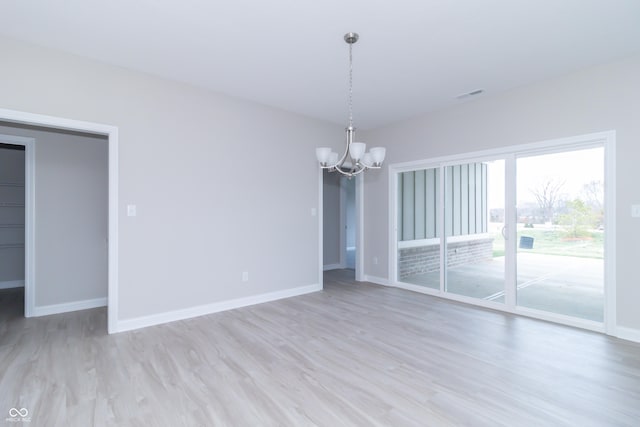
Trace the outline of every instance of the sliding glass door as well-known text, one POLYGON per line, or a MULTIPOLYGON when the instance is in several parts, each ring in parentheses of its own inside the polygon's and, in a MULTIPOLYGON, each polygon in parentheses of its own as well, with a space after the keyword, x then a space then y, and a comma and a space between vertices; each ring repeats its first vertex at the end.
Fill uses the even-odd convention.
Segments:
POLYGON ((517 306, 599 322, 603 321, 604 313, 604 148, 597 148, 521 157, 517 158, 517 219, 518 235, 517 262, 517 306))
POLYGON ((504 303, 505 287, 505 160, 498 160, 458 164, 445 167, 444 215, 446 243, 446 271, 445 290, 449 293, 480 299, 504 303))
POLYGON ((420 169, 398 171, 396 175, 397 208, 396 225, 396 281, 412 289, 475 303, 486 306, 575 324, 571 319, 596 325, 605 322, 605 143, 590 142, 582 144, 572 144, 566 147, 547 146, 457 162, 445 161, 420 169))
POLYGON ((399 281, 436 290, 441 289, 441 237, 440 214, 441 175, 440 168, 429 168, 401 173, 398 177, 398 216, 400 220, 398 228, 397 275, 399 281))
POLYGON ((404 283, 459 295, 499 302, 504 302, 505 286, 505 246, 504 241, 505 219, 505 159, 490 160, 409 171, 398 174, 397 280, 404 283))

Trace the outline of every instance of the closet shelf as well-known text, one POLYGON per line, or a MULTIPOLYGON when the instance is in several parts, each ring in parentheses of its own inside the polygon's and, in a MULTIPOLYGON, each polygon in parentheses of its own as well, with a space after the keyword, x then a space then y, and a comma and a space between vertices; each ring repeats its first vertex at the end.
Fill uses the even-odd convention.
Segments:
POLYGON ((20 243, 10 243, 6 244, 0 244, 0 249, 7 249, 20 248, 24 248, 24 244, 20 243))
POLYGON ((0 202, 0 207, 25 207, 25 204, 23 203, 3 202, 0 202))
POLYGON ((5 182, 0 182, 0 187, 12 187, 23 188, 24 186, 25 185, 21 183, 5 182))

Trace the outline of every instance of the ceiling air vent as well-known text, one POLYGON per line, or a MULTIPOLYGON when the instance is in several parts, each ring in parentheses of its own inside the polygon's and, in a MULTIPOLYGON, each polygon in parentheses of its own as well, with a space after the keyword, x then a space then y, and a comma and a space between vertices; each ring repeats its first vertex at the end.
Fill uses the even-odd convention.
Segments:
POLYGON ((462 100, 470 97, 479 95, 483 93, 485 91, 482 89, 476 89, 476 90, 456 96, 456 99, 462 100))

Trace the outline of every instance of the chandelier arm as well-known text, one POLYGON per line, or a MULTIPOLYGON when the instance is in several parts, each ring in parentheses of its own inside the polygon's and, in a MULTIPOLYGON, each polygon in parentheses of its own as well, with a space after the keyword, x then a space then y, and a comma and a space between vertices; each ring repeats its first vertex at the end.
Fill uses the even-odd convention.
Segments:
POLYGON ((358 169, 356 168, 361 168, 365 167, 359 162, 353 162, 352 160, 352 162, 351 171, 350 169, 351 174, 356 173, 354 172, 358 169))
POLYGON ((330 167, 335 167, 339 165, 342 166, 347 159, 348 156, 350 158, 352 163, 355 163, 353 159, 350 157, 350 153, 349 150, 350 146, 353 141, 354 133, 355 135, 355 129, 351 126, 346 129, 347 137, 347 142, 345 150, 341 158, 333 165, 330 167))
MULTIPOLYGON (((348 157, 350 158, 349 148, 352 141, 352 133, 347 128, 347 142, 346 147, 344 153, 340 159, 338 161, 335 166, 342 165, 343 165, 347 158, 348 157)), ((351 159, 352 161, 353 163, 353 159, 351 159)))
POLYGON ((360 164, 359 168, 355 170, 352 172, 350 172, 348 176, 351 177, 356 176, 362 173, 369 168, 365 166, 360 164))
POLYGON ((350 177, 355 176, 363 172, 367 169, 367 167, 362 165, 359 165, 358 169, 344 170, 341 166, 337 166, 336 165, 335 170, 343 175, 350 177))
POLYGON ((362 168, 352 174, 352 176, 356 176, 362 173, 366 170, 369 169, 367 166, 362 166, 362 168))
POLYGON ((343 175, 350 177, 352 176, 352 173, 350 171, 346 171, 341 168, 340 166, 337 166, 333 169, 343 175))

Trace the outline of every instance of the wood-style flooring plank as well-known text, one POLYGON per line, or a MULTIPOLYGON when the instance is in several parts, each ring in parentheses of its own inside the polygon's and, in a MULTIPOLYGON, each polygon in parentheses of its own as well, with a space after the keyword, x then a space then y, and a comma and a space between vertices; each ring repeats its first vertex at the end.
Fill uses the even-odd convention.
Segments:
POLYGON ((4 423, 10 408, 28 408, 32 426, 461 426, 640 426, 640 345, 595 333, 478 308, 403 290, 354 282, 349 271, 327 272, 322 292, 109 336, 106 332, 106 308, 28 319, 22 315, 23 293, 18 290, 0 290, 0 424, 4 423))

